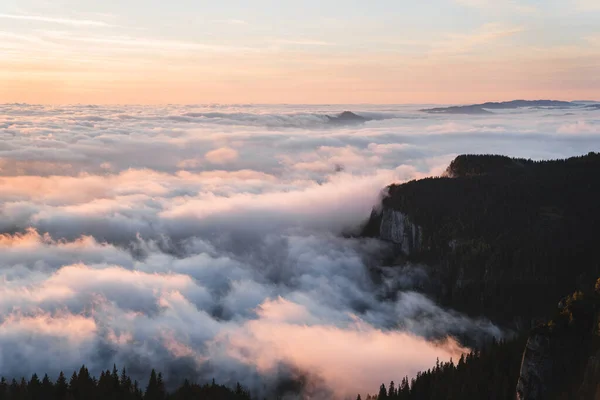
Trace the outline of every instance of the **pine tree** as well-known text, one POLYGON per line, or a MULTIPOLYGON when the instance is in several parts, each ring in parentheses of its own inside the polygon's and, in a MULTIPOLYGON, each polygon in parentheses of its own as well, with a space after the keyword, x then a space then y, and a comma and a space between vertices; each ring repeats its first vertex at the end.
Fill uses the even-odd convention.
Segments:
POLYGON ((54 387, 54 398, 57 400, 64 400, 67 396, 69 389, 64 373, 61 371, 54 387))
POLYGON ((143 398, 143 393, 137 381, 138 380, 134 380, 133 393, 134 391, 134 399, 139 400, 143 398))
POLYGON ((388 393, 388 398, 393 399, 397 398, 396 397, 396 391, 394 381, 391 381, 389 386, 388 393))
POLYGON ((161 374, 156 375, 156 370, 152 369, 148 385, 147 386, 145 395, 143 400, 164 400, 164 386, 162 382, 162 378, 161 374))
POLYGON ((112 385, 112 381, 111 376, 109 371, 102 371, 97 385, 97 392, 100 399, 109 397, 113 395, 112 390, 113 386, 112 385))
POLYGON ((28 384, 24 377, 22 377, 19 384, 19 392, 21 397, 19 398, 23 399, 27 399, 31 396, 30 395, 28 388, 28 384))
POLYGON ((111 380, 111 390, 113 398, 113 399, 117 400, 122 398, 121 389, 121 385, 118 370, 115 363, 114 365, 113 363, 113 368, 112 372, 110 376, 111 380))
POLYGON ((29 398, 33 400, 40 400, 42 395, 42 384, 37 375, 37 374, 34 373, 30 379, 29 383, 27 385, 27 390, 29 394, 29 398))
POLYGON ((387 391, 385 386, 386 385, 382 383, 380 387, 379 393, 377 398, 378 400, 382 400, 387 399, 387 391))
POLYGON ((166 397, 166 391, 162 376, 162 373, 159 372, 157 376, 157 383, 158 395, 157 399, 160 400, 164 400, 166 397))
POLYGON ((8 396, 8 384, 5 378, 3 377, 1 378, 0 379, 0 399, 6 399, 8 396))
POLYGON ((235 394, 240 396, 244 394, 244 392, 239 382, 237 382, 236 385, 235 394))
POLYGON ((74 371, 69 382, 69 393, 74 399, 78 399, 80 394, 81 389, 80 391, 78 376, 76 371, 74 371))
POLYGON ((120 379, 121 385, 122 397, 124 400, 128 400, 132 398, 131 397, 133 389, 131 379, 127 374, 125 367, 122 370, 120 379))

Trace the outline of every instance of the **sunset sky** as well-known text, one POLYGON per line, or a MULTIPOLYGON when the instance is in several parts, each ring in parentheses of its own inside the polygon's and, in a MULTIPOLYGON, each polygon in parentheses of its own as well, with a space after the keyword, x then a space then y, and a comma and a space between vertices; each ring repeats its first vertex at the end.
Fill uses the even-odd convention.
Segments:
POLYGON ((597 97, 600 90, 600 0, 435 0, 319 1, 315 0, 293 1, 257 0, 250 1, 134 0, 3 0, 0 5, 0 103, 13 102, 44 103, 337 103, 454 103, 527 98, 587 99, 597 97))

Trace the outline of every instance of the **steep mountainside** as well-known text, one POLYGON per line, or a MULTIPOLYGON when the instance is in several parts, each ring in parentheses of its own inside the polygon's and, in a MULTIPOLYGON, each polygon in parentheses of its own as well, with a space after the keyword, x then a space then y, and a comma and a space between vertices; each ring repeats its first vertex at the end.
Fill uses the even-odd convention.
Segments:
POLYGON ((389 187, 380 207, 374 210, 364 230, 364 235, 379 237, 397 244, 398 253, 413 260, 429 263, 444 286, 437 295, 441 302, 471 314, 483 315, 517 328, 529 328, 535 318, 542 318, 550 313, 556 298, 560 298, 600 275, 600 254, 598 250, 597 235, 600 223, 600 154, 590 153, 585 156, 561 160, 537 162, 500 156, 478 155, 459 156, 451 163, 444 177, 430 178, 389 187))
POLYGON ((380 388, 378 397, 369 399, 410 400, 435 399, 454 400, 479 400, 483 399, 498 400, 600 400, 600 338, 599 334, 600 310, 600 279, 594 289, 589 284, 586 291, 573 293, 562 300, 549 321, 538 324, 531 332, 527 340, 521 335, 508 341, 495 343, 462 357, 458 361, 439 364, 427 371, 421 372, 413 379, 404 378, 397 389, 392 385, 380 388))

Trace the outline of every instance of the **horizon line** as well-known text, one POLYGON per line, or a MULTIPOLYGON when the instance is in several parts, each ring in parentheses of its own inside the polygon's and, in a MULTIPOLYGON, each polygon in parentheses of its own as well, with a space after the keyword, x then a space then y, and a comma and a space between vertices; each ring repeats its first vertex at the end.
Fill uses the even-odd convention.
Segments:
POLYGON ((407 102, 393 103, 371 103, 365 102, 351 103, 326 103, 320 102, 310 103, 280 102, 274 103, 233 102, 229 103, 217 102, 191 103, 107 103, 102 102, 98 103, 57 103, 43 102, 39 103, 17 102, 1 102, 0 106, 14 105, 29 106, 347 106, 373 106, 384 105, 388 106, 393 105, 403 106, 418 105, 434 106, 439 105, 476 105, 488 103, 500 103, 514 101, 561 101, 574 103, 581 102, 600 102, 600 100, 585 99, 563 100, 547 98, 511 98, 507 100, 489 100, 481 102, 459 103, 411 103, 407 102))

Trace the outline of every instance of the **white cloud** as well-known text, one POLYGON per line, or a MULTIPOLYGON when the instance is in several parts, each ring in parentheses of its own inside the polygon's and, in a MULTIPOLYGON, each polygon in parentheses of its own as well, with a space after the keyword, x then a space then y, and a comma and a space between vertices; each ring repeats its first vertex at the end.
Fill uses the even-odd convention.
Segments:
POLYGON ((330 42, 318 40, 304 39, 275 39, 271 42, 278 44, 300 45, 303 46, 334 46, 335 44, 330 42))
POLYGON ((557 132, 561 134, 600 134, 600 124, 596 124, 584 121, 578 121, 576 122, 563 124, 558 128, 557 132))
POLYGON ((211 163, 216 164, 225 164, 230 163, 238 159, 239 155, 238 151, 231 148, 224 147, 212 150, 205 154, 205 159, 211 163))
POLYGON ((456 3, 464 6, 477 8, 490 11, 490 12, 506 10, 512 12, 516 12, 522 14, 535 14, 539 13, 539 9, 537 7, 527 4, 523 4, 523 2, 519 0, 455 0, 456 3))
POLYGON ((244 20, 238 19, 218 19, 220 20, 215 20, 212 22, 218 23, 232 25, 245 25, 249 23, 244 20))
MULTIPOLYGON (((133 106, 44 106, 5 104, 0 106, 0 338, 2 374, 24 375, 73 369, 85 362, 95 373, 114 364, 139 367, 164 366, 179 379, 188 371, 194 371, 194 378, 233 383, 238 380, 253 389, 273 386, 278 377, 313 371, 310 390, 330 391, 340 386, 351 392, 376 390, 381 381, 396 380, 464 351, 451 341, 440 347, 426 339, 467 332, 478 338, 501 334, 494 325, 445 311, 425 297, 410 290, 415 275, 399 271, 389 281, 404 283, 395 300, 384 301, 387 289, 371 281, 369 270, 388 249, 379 241, 341 238, 339 233, 362 224, 387 183, 439 174, 456 154, 494 152, 523 157, 563 157, 585 153, 600 145, 597 116, 594 111, 533 110, 480 117, 423 114, 413 106, 361 106, 354 110, 375 120, 350 127, 329 126, 324 115, 342 112, 339 106, 196 105, 151 107, 133 106), (333 343, 329 347, 313 342, 316 338, 333 343)), ((413 267, 419 277, 427 278, 424 270, 413 267)))
POLYGON ((458 54, 467 53, 472 50, 492 42, 500 40, 517 34, 523 32, 524 28, 517 26, 506 26, 502 24, 494 23, 489 23, 482 26, 472 33, 461 34, 457 33, 447 34, 444 39, 434 43, 431 54, 458 54))

